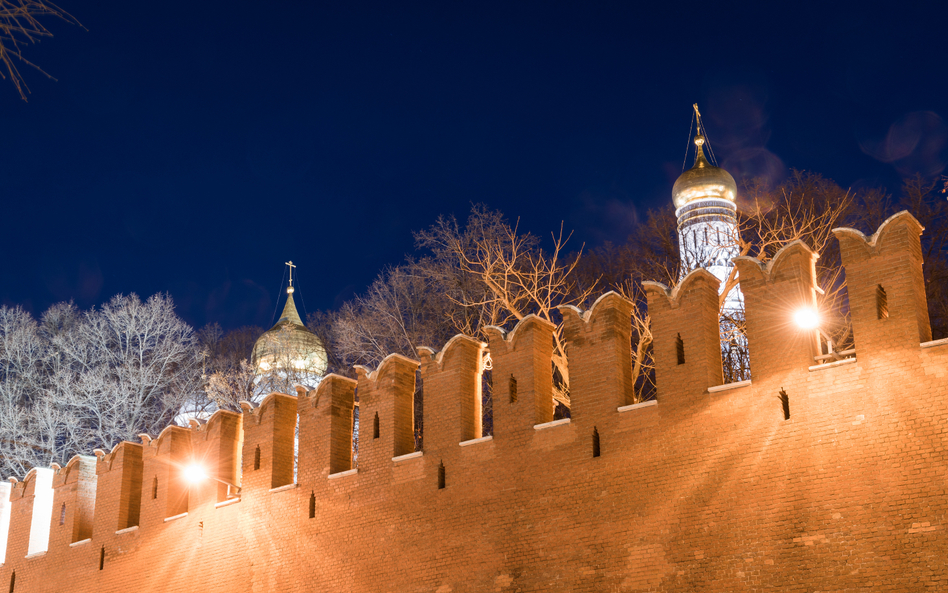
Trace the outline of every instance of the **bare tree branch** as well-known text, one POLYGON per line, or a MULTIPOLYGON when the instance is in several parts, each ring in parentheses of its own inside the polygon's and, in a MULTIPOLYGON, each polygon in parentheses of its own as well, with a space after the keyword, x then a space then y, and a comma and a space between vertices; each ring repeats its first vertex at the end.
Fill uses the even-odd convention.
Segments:
POLYGON ((54 78, 24 57, 21 49, 23 45, 36 43, 45 37, 52 37, 52 33, 37 19, 48 16, 55 17, 72 24, 81 25, 74 17, 54 4, 43 0, 0 0, 0 64, 0 76, 11 81, 25 102, 30 91, 16 64, 20 62, 37 70, 52 80, 54 78))

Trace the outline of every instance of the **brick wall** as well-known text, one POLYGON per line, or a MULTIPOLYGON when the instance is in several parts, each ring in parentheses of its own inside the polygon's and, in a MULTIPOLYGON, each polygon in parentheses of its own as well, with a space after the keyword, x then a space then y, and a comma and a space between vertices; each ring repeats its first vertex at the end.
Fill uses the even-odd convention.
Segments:
POLYGON ((79 459, 56 471, 49 551, 26 559, 35 477, 11 485, 9 538, 0 591, 15 579, 13 591, 330 591, 351 592, 574 591, 703 591, 898 592, 948 590, 948 397, 948 344, 929 343, 923 290, 919 290, 918 225, 910 215, 900 213, 869 238, 845 229, 839 231, 852 299, 857 359, 817 366, 815 336, 789 325, 792 308, 813 302, 813 256, 803 244, 791 245, 766 265, 746 259, 739 262, 748 320, 753 382, 723 389, 716 340, 716 281, 696 271, 673 290, 651 284, 648 290, 658 368, 658 402, 630 407, 628 302, 607 294, 589 311, 564 310, 564 334, 570 346, 573 420, 550 424, 552 327, 533 317, 508 334, 497 330, 489 337, 493 364, 495 435, 478 440, 477 399, 484 344, 466 337, 453 340, 439 353, 424 351, 420 362, 394 356, 356 381, 330 376, 314 392, 298 397, 276 394, 240 414, 221 412, 201 427, 170 427, 159 436, 98 453, 92 476, 79 459), (410 454, 412 396, 418 367, 425 382, 426 450, 410 454), (239 498, 213 480, 189 487, 180 479, 181 468, 197 459, 216 476, 242 483, 239 498), (356 385, 362 402, 359 468, 350 470, 351 410, 356 385), (298 482, 292 483, 293 433, 299 416, 298 482), (876 286, 884 283, 889 317, 878 318, 876 286), (788 395, 791 418, 785 420, 778 394, 788 395), (679 364, 677 338, 681 338, 685 362, 679 364), (593 454, 594 433, 599 437, 599 457, 593 454))

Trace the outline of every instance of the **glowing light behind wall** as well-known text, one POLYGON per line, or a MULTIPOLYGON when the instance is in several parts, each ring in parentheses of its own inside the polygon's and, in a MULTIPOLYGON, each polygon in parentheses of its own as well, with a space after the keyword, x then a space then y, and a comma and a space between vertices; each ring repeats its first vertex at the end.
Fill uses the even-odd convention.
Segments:
POLYGON ((53 491, 52 486, 53 470, 48 468, 40 468, 33 470, 36 472, 35 479, 33 510, 28 551, 29 555, 48 551, 50 527, 53 503, 53 491))
POLYGON ((820 318, 818 312, 811 308, 801 308, 795 312, 793 318, 798 327, 802 329, 808 330, 817 328, 820 324, 820 318))
POLYGON ((11 515, 10 497, 13 485, 9 482, 2 482, 0 485, 0 566, 6 562, 6 554, 9 532, 10 519, 11 515))
POLYGON ((183 476, 188 483, 195 484, 206 480, 208 476, 203 468, 198 465, 190 465, 184 469, 183 476))

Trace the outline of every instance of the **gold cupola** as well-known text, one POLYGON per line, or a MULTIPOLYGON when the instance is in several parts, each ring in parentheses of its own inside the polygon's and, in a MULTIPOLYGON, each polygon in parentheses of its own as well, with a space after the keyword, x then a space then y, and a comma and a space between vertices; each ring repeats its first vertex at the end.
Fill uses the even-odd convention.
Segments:
POLYGON ((287 262, 290 269, 290 284, 287 290, 287 299, 281 315, 273 327, 264 333, 255 343, 252 355, 252 363, 257 373, 262 374, 272 371, 294 372, 322 376, 327 371, 327 354, 321 340, 304 325, 296 309, 293 294, 295 290, 292 284, 292 262, 287 262))
POLYGON ((676 210, 694 202, 707 199, 726 200, 735 204, 736 198, 736 184, 733 177, 724 169, 711 165, 704 155, 703 146, 705 139, 701 134, 700 129, 694 139, 696 147, 696 156, 694 166, 682 174, 675 183, 672 190, 673 200, 676 210))

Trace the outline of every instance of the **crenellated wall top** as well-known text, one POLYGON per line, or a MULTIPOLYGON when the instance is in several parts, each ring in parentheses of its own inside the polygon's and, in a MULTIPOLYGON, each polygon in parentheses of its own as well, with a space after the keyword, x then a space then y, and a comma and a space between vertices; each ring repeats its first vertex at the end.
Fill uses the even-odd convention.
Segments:
POLYGON ((591 325, 595 318, 599 315, 601 311, 617 307, 626 306, 631 309, 635 304, 615 291, 609 291, 597 298, 590 308, 584 311, 573 305, 563 305, 558 307, 558 311, 565 316, 573 316, 587 325, 591 325))
POLYGON ((379 381, 391 367, 399 364, 418 367, 420 362, 397 353, 392 353, 385 357, 380 363, 377 368, 373 370, 366 366, 362 365, 354 365, 353 367, 360 379, 364 378, 369 381, 375 383, 379 381))
MULTIPOLYGON (((189 428, 170 425, 155 437, 140 433, 141 444, 121 441, 108 451, 95 449, 97 478, 91 472, 93 457, 75 454, 62 468, 53 464, 54 529, 48 561, 27 550, 27 530, 40 498, 32 496, 51 471, 40 467, 0 485, 0 502, 13 509, 16 560, 0 571, 17 569, 20 590, 40 571, 79 558, 98 579, 118 573, 135 554, 153 564, 157 545, 177 546, 184 537, 249 541, 249 554, 259 553, 262 537, 285 538, 294 545, 336 536, 335 511, 369 520, 342 525, 393 525, 431 510, 459 523, 457 540, 470 541, 471 517, 483 507, 501 515, 497 532, 523 523, 524 498, 538 509, 538 526, 553 507, 542 498, 557 489, 574 496, 581 479, 588 491, 580 512, 593 507, 602 495, 635 500, 630 513, 648 507, 654 484, 668 500, 680 500, 682 477, 689 472, 728 474, 733 466, 721 451, 760 451, 760 439, 775 435, 790 445, 807 436, 808 421, 833 434, 861 435, 880 401, 888 409, 906 400, 890 389, 866 395, 864 385, 888 385, 893 364, 898 364, 900 388, 928 396, 942 387, 948 345, 919 345, 918 333, 900 330, 897 323, 925 306, 924 300, 904 297, 913 279, 904 273, 887 273, 899 266, 918 268, 916 234, 924 229, 909 212, 901 212, 887 219, 871 237, 848 227, 833 232, 857 256, 891 249, 876 263, 851 267, 847 280, 852 302, 864 308, 874 342, 856 333, 857 357, 823 365, 783 323, 787 286, 803 285, 808 304, 814 301, 816 253, 800 240, 787 244, 767 262, 748 256, 735 258, 743 282, 754 379, 724 387, 721 369, 720 279, 706 269, 694 269, 672 288, 659 282, 643 282, 651 308, 652 353, 658 388, 656 402, 642 402, 637 363, 629 314, 638 304, 612 290, 598 297, 586 311, 568 304, 557 308, 565 321, 557 338, 567 347, 571 418, 553 421, 553 322, 530 314, 509 330, 485 327, 489 342, 458 333, 438 349, 417 347, 419 360, 391 353, 374 369, 356 366, 357 379, 328 373, 315 389, 291 395, 271 392, 258 403, 240 402, 244 414, 222 409, 189 428), (201 459, 217 484, 186 486, 177 469, 201 459), (527 484, 524 496, 498 496, 497 480, 484 467, 500 473, 505 491, 527 484), (884 281, 889 307, 884 319, 878 316, 876 287, 884 281), (773 397, 786 388, 793 417, 773 397), (493 373, 485 374, 485 350, 493 345, 493 373), (424 422, 423 441, 415 442, 418 415, 424 422), (669 467, 664 485, 653 477, 669 467), (481 425, 489 410, 492 431, 481 425), (424 390, 415 390, 420 368, 424 390), (414 407, 420 392, 424 408, 414 407), (675 457, 680 449, 694 457, 675 457)), ((602 531, 594 536, 606 541, 615 522, 611 507, 602 505, 602 531)), ((733 482, 723 507, 726 512, 747 486, 742 474, 733 482)), ((775 446, 769 456, 815 447, 814 442, 801 441, 805 446, 775 446)), ((770 475, 784 475, 791 464, 777 458, 770 475)), ((551 542, 568 532, 550 521, 551 542)), ((415 543, 420 527, 393 544, 415 543)), ((431 521, 431 536, 442 537, 438 522, 431 521)), ((207 553, 218 559, 222 548, 214 544, 207 553)), ((683 557, 695 558, 690 538, 683 557)), ((668 505, 674 522, 685 515, 668 505)), ((330 547, 300 547, 301 554, 330 547)))
POLYGON ((910 212, 903 210, 891 216, 882 223, 875 233, 868 237, 857 229, 846 227, 834 228, 833 232, 843 247, 860 251, 866 257, 875 255, 889 248, 890 238, 895 230, 900 227, 908 228, 910 232, 920 235, 924 231, 924 227, 910 212))
POLYGON ((308 393, 309 397, 314 400, 314 405, 324 393, 331 390, 331 386, 335 383, 349 384, 354 387, 357 385, 357 380, 334 373, 330 373, 323 377, 316 389, 312 390, 308 393))
POLYGON ((709 283, 717 291, 721 281, 709 271, 703 268, 698 268, 688 273, 684 278, 673 287, 669 287, 661 282, 653 281, 644 281, 642 284, 647 293, 653 294, 657 296, 662 295, 666 298, 670 307, 674 309, 679 307, 681 303, 681 297, 692 285, 703 281, 709 283))
POLYGON ((786 275, 792 271, 791 267, 796 260, 795 256, 801 257, 804 261, 815 284, 815 261, 819 258, 819 254, 814 251, 804 242, 798 239, 787 244, 777 251, 773 258, 765 262, 757 258, 748 256, 737 256, 733 260, 744 280, 750 280, 750 276, 759 281, 770 283, 787 279, 786 275))
POLYGON ((545 328, 552 332, 556 329, 556 325, 545 319, 534 314, 530 314, 521 319, 513 329, 509 332, 502 328, 497 326, 488 326, 483 329, 491 339, 504 342, 508 350, 512 350, 515 346, 519 335, 532 326, 537 326, 545 328))
POLYGON ((432 362, 436 363, 438 370, 443 370, 446 358, 456 350, 472 349, 475 350, 483 350, 488 344, 464 334, 457 334, 450 339, 439 352, 435 352, 433 348, 423 346, 416 348, 423 364, 432 362))

